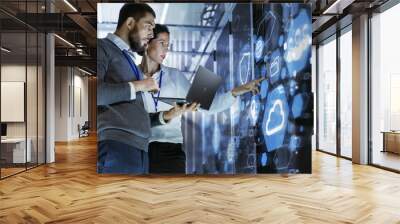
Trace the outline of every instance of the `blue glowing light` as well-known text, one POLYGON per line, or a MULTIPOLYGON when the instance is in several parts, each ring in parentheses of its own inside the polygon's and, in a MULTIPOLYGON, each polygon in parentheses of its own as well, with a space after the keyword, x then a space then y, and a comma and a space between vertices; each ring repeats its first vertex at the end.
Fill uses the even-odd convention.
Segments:
POLYGON ((279 49, 276 49, 271 55, 270 59, 269 74, 271 84, 275 83, 275 82, 279 81, 280 77, 280 73, 282 64, 282 57, 279 49))
POLYGON ((262 80, 260 94, 261 94, 261 98, 263 99, 267 97, 268 90, 269 86, 268 80, 264 80, 263 82, 262 80))
POLYGON ((261 36, 257 38, 255 46, 255 57, 257 63, 261 58, 262 60, 263 55, 264 43, 263 39, 261 36))
POLYGON ((259 95, 256 95, 252 96, 250 107, 250 118, 251 124, 253 127, 256 123, 258 119, 258 116, 260 108, 260 97, 259 95))
POLYGON ((291 136, 289 145, 289 149, 292 151, 296 151, 298 148, 302 147, 302 138, 300 136, 296 136, 294 135, 292 136, 291 136))
POLYGON ((302 116, 302 114, 304 106, 304 99, 302 94, 298 94, 294 97, 292 105, 292 113, 294 118, 298 118, 302 116))
POLYGON ((311 24, 311 19, 307 12, 303 9, 301 10, 296 18, 290 22, 288 34, 288 38, 286 44, 286 48, 284 56, 285 60, 287 64, 289 74, 295 74, 299 72, 304 69, 306 65, 310 63, 309 57, 311 50, 311 43, 312 39, 311 34, 312 29, 311 24))
POLYGON ((280 85, 273 90, 268 96, 262 126, 262 130, 265 137, 265 143, 268 151, 274 150, 282 146, 285 136, 285 134, 288 122, 288 114, 289 108, 286 97, 284 87, 280 85))
POLYGON ((262 153, 261 160, 261 164, 262 166, 266 166, 268 159, 267 155, 265 154, 267 153, 262 153))

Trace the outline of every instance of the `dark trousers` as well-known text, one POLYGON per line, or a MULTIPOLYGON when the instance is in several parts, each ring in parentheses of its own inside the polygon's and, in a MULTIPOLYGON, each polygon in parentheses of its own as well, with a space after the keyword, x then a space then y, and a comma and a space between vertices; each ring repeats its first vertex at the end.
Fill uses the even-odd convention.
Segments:
POLYGON ((178 144, 157 142, 152 142, 149 146, 149 173, 157 173, 184 174, 186 171, 186 157, 185 153, 182 148, 182 144, 178 144))
POLYGON ((126 174, 148 174, 148 153, 142 150, 136 148, 132 146, 120 142, 109 140, 98 142, 98 156, 97 169, 98 173, 126 174))

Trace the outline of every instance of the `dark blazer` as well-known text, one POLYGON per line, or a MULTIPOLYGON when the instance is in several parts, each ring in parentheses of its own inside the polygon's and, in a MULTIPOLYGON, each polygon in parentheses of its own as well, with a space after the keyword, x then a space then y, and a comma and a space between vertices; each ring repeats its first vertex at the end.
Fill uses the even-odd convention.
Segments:
POLYGON ((149 115, 145 109, 141 93, 136 93, 136 99, 131 100, 131 89, 128 82, 137 80, 131 69, 130 65, 119 48, 109 39, 98 39, 97 44, 97 103, 98 113, 97 117, 98 133, 98 141, 109 140, 113 140, 127 144, 139 149, 147 151, 149 139, 151 134, 150 130, 151 126, 161 125, 159 118, 159 113, 149 115))

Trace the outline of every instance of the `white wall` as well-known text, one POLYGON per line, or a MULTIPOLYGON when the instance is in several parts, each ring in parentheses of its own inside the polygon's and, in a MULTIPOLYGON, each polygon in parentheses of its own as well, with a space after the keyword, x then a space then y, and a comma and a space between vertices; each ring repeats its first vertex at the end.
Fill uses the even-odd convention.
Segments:
POLYGON ((70 141, 79 138, 78 125, 83 125, 85 121, 88 121, 88 78, 83 76, 81 72, 75 68, 69 67, 56 67, 56 80, 55 87, 56 85, 55 98, 55 141, 70 141))
MULTIPOLYGON (((21 65, 15 64, 13 65, 2 65, 1 68, 1 81, 16 81, 25 82, 26 69, 25 65, 21 65)), ((7 137, 12 138, 24 138, 25 136, 25 122, 10 122, 12 123, 7 123, 7 137)), ((1 110, 7 110, 7 108, 1 108, 1 110)), ((28 70, 30 69, 29 67, 28 70)))
POLYGON ((66 67, 56 67, 55 70, 55 141, 68 141, 69 124, 68 126, 69 108, 69 94, 68 96, 70 80, 69 74, 69 69, 66 67))
MULTIPOLYGON (((12 82, 16 81, 21 82, 26 82, 25 78, 26 74, 26 68, 28 73, 29 85, 32 86, 36 86, 36 81, 31 80, 29 76, 31 74, 36 74, 36 67, 32 66, 27 66, 27 69, 24 65, 12 64, 7 65, 1 65, 1 81, 7 82, 8 81, 12 82)), ((25 122, 7 122, 7 137, 25 137, 25 122)), ((36 88, 27 88, 27 103, 30 108, 28 112, 35 110, 36 112, 36 88)), ((36 113, 27 113, 28 123, 33 121, 36 123, 37 116, 36 113)), ((28 129, 33 126, 33 124, 28 125, 28 129)), ((7 108, 1 108, 1 110, 7 110, 7 108)), ((29 136, 30 131, 28 130, 28 138, 29 136)), ((36 126, 34 128, 36 131, 36 126)))
MULTIPOLYGON (((45 125, 44 116, 44 90, 43 88, 44 84, 43 79, 44 75, 42 72, 42 67, 38 67, 29 65, 27 66, 19 64, 3 64, 1 67, 1 81, 8 82, 26 82, 26 107, 22 107, 23 113, 26 109, 27 120, 24 122, 7 122, 7 138, 25 138, 25 134, 29 140, 30 139, 32 155, 32 162, 36 162, 36 158, 39 158, 39 163, 44 163, 44 123, 45 125), (40 155, 37 157, 37 152, 40 155)), ((10 108, 1 108, 1 110, 10 110, 10 108)))
MULTIPOLYGON (((86 77, 82 77, 80 72, 77 76, 75 72, 74 78, 74 93, 73 91, 74 96, 72 96, 74 100, 73 105, 74 103, 74 108, 72 108, 72 113, 71 128, 72 126, 71 134, 73 138, 75 138, 79 137, 78 128, 77 129, 78 124, 82 126, 86 120, 87 122, 88 120, 88 78, 86 77)), ((76 72, 77 70, 74 71, 76 72)))

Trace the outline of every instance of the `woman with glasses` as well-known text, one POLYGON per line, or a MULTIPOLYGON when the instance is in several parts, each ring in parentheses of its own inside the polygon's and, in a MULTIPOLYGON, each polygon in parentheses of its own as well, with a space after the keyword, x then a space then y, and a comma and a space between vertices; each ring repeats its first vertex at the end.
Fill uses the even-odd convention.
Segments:
MULTIPOLYGON (((154 36, 149 42, 146 51, 142 53, 143 58, 139 67, 145 76, 155 79, 159 87, 159 93, 145 93, 144 97, 145 107, 149 113, 161 112, 160 121, 166 125, 154 127, 150 130, 152 131, 149 148, 149 173, 185 173, 186 167, 186 157, 182 147, 183 145, 183 137, 181 129, 181 115, 186 112, 195 111, 200 107, 197 103, 178 105, 172 106, 158 100, 158 97, 185 98, 191 85, 190 82, 180 70, 163 65, 163 63, 169 50, 169 39, 170 34, 168 29, 165 25, 156 24, 154 31, 154 36)), ((259 92, 258 85, 263 80, 259 79, 235 88, 228 92, 215 96, 210 108, 208 112, 215 113, 223 111, 230 108, 234 104, 236 97, 250 91, 254 94, 259 92)))

